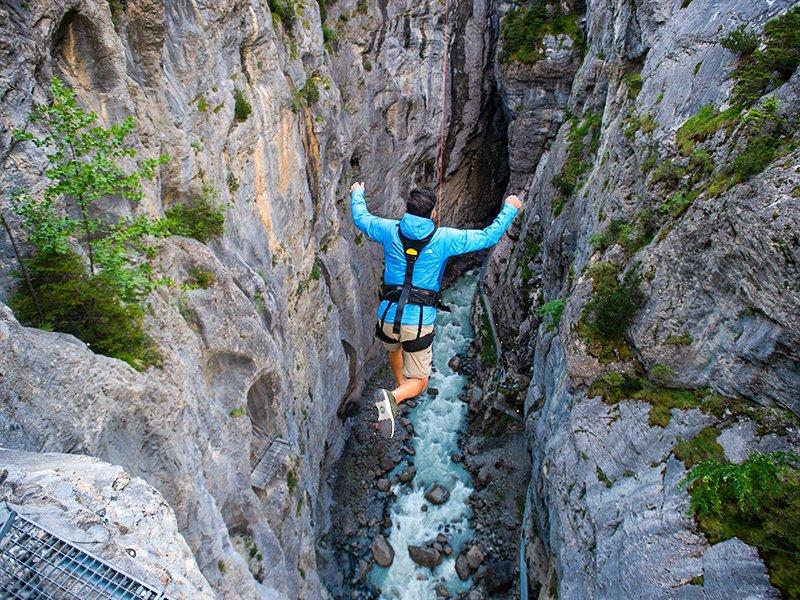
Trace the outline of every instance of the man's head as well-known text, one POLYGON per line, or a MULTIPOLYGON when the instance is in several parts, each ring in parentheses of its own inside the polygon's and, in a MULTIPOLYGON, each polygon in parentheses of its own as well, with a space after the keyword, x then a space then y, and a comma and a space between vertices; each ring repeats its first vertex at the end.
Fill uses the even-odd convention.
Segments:
POLYGON ((406 212, 421 217, 430 218, 435 209, 436 201, 436 194, 431 188, 425 187, 423 188, 414 188, 409 192, 406 203, 406 212))

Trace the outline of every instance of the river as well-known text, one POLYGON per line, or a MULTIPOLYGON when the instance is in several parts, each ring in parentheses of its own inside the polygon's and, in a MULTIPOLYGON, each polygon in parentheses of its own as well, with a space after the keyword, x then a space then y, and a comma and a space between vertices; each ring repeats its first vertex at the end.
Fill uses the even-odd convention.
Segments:
POLYGON ((471 271, 457 279, 443 294, 443 301, 453 309, 451 313, 440 311, 437 320, 433 356, 434 367, 428 388, 438 390, 438 394, 424 393, 417 401, 417 406, 408 412, 407 416, 413 424, 415 433, 409 442, 415 451, 414 462, 418 473, 410 485, 398 484, 394 486, 395 499, 390 509, 391 525, 388 540, 398 553, 389 568, 373 568, 369 579, 382 593, 381 597, 387 600, 428 600, 435 597, 435 589, 443 583, 453 595, 468 588, 471 582, 459 580, 455 570, 455 558, 474 534, 470 524, 471 510, 467 502, 472 490, 470 474, 460 463, 452 460, 451 455, 458 451, 458 435, 465 423, 467 407, 459 398, 468 380, 452 370, 447 363, 453 356, 465 352, 474 335, 469 318, 471 304, 478 278, 477 271, 471 271), (439 533, 443 533, 454 552, 432 571, 413 563, 406 550, 407 545, 423 545, 436 538, 439 533), (450 500, 439 506, 430 505, 423 497, 428 486, 437 481, 450 491, 450 500), (427 511, 422 510, 423 503, 428 505, 427 511))

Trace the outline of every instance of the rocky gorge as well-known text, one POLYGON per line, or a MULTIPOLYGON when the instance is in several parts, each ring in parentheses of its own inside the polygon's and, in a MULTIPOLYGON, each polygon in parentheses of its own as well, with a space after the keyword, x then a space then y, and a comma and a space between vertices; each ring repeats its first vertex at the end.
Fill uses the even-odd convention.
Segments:
MULTIPOLYGON (((50 100, 50 77, 59 77, 106 126, 134 116, 133 145, 142 159, 170 156, 143 185, 140 202, 111 194, 97 208, 104 217, 161 216, 204 200, 224 211, 224 231, 205 240, 174 234, 153 239, 153 272, 161 283, 149 293, 144 323, 162 362, 139 370, 64 333, 26 326, 9 306, 22 283, 11 239, 0 233, 0 499, 42 519, 68 539, 95 539, 92 548, 175 598, 379 598, 381 581, 371 578, 407 548, 391 547, 393 486, 413 482, 413 425, 395 446, 376 443, 365 424, 369 391, 386 378, 373 330, 382 255, 352 226, 346 192, 352 180, 365 181, 371 211, 398 218, 408 187, 437 182, 441 122, 445 122, 442 218, 447 226, 479 227, 491 219, 505 193, 518 193, 527 203, 520 219, 484 262, 483 294, 472 302, 475 342, 459 351, 467 424, 451 459, 468 470, 471 538, 456 545, 451 530, 407 551, 423 573, 456 570, 438 597, 501 598, 642 598, 797 597, 798 564, 769 550, 785 535, 724 530, 692 514, 692 496, 682 479, 707 457, 741 465, 753 454, 800 449, 800 238, 798 9, 793 1, 637 0, 506 3, 480 0, 457 2, 89 0, 0 2, 0 211, 26 257, 32 248, 11 197, 21 189, 42 190, 46 153, 13 133, 28 128, 33 106, 50 100), (286 442, 288 453, 264 487, 252 487, 251 473, 268 439, 286 442)), ((787 528, 798 524, 798 507, 779 502, 787 528)))

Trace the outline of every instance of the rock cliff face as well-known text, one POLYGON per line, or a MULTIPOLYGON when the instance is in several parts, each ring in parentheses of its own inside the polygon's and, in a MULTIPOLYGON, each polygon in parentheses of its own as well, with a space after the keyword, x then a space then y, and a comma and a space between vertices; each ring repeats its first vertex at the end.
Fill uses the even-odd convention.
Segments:
MULTIPOLYGON (((154 486, 174 509, 179 529, 206 580, 189 577, 200 593, 210 585, 220 597, 324 597, 316 569, 315 538, 328 527, 321 473, 341 449, 341 414, 367 378, 377 356, 371 335, 380 257, 351 226, 346 192, 351 180, 366 180, 371 209, 388 216, 400 215, 403 191, 415 183, 431 183, 437 170, 440 117, 444 116, 447 224, 478 223, 490 216, 506 179, 504 113, 496 110, 491 73, 486 70, 495 38, 487 2, 460 3, 451 15, 451 57, 443 83, 443 6, 436 2, 369 3, 341 0, 327 8, 325 40, 318 3, 289 0, 274 3, 230 1, 204 3, 151 0, 0 3, 0 145, 2 209, 9 216, 8 194, 42 180, 44 154, 12 139, 12 130, 25 127, 34 102, 46 102, 49 77, 59 76, 77 91, 80 102, 108 124, 135 115, 139 156, 171 155, 139 205, 110 200, 104 208, 110 214, 160 214, 171 205, 206 193, 227 205, 225 235, 207 245, 177 236, 160 242, 156 271, 181 283, 195 267, 211 272, 216 282, 206 289, 161 288, 152 294, 148 327, 164 357, 164 366, 138 373, 119 361, 100 356, 71 336, 22 327, 8 309, 0 303, 0 445, 25 451, 87 454, 118 465, 154 486), (281 436, 290 442, 289 457, 265 491, 250 488, 251 461, 267 436, 281 436), (234 113, 237 93, 250 103, 253 112, 243 118, 234 113)), ((8 298, 14 286, 13 255, 5 235, 0 243, 0 300, 8 298)))
POLYGON ((512 120, 509 130, 511 191, 524 191, 528 205, 516 238, 503 241, 489 264, 487 280, 509 366, 532 377, 524 407, 533 465, 524 535, 529 588, 543 598, 557 591, 559 598, 775 597, 756 549, 734 539, 711 546, 688 513, 689 495, 679 484, 687 469, 674 453, 676 442, 710 427, 729 460, 740 463, 753 451, 798 448, 797 414, 800 347, 797 232, 800 217, 797 139, 800 80, 797 72, 773 92, 779 106, 775 121, 786 121, 787 146, 756 173, 741 182, 725 167, 747 152, 748 139, 741 119, 688 139, 682 125, 705 106, 730 107, 737 56, 720 45, 721 37, 744 23, 757 31, 794 3, 652 1, 586 3, 584 56, 565 57, 558 39, 544 40, 549 50, 533 65, 516 64, 499 71, 499 87, 512 120), (608 266, 639 273, 644 297, 619 348, 599 347, 585 329, 586 306, 608 266), (720 394, 728 408, 721 412, 666 404, 666 419, 658 419, 656 401, 603 401, 602 386, 588 386, 613 370, 611 382, 621 371, 671 390, 709 390, 720 394), (527 98, 551 98, 538 117, 544 146, 528 153, 534 139, 529 127, 514 124, 526 108, 518 93, 521 80, 527 98), (537 311, 545 302, 564 300, 561 320, 537 311), (579 60, 577 71, 559 67, 555 79, 540 80, 554 65, 579 60), (757 426, 752 420, 779 414, 779 427, 757 426), (515 160, 514 148, 524 148, 530 163, 515 160), (691 161, 707 163, 701 176, 691 161))

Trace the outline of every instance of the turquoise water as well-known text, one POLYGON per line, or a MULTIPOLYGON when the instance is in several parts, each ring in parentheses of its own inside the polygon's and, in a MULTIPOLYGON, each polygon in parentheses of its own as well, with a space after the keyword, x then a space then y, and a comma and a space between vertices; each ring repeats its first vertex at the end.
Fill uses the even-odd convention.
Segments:
POLYGON ((447 363, 453 356, 466 350, 475 335, 469 320, 471 302, 477 283, 477 271, 471 271, 458 279, 444 294, 444 302, 452 308, 451 314, 440 311, 437 320, 437 329, 433 350, 434 371, 430 379, 430 387, 440 390, 437 396, 421 395, 417 404, 407 415, 414 425, 415 434, 410 443, 416 452, 412 459, 417 469, 417 474, 410 486, 398 484, 393 487, 397 497, 391 509, 391 529, 388 539, 396 554, 393 564, 388 568, 374 567, 370 575, 371 582, 382 591, 381 597, 387 600, 428 600, 435 597, 435 589, 443 582, 452 594, 470 587, 470 582, 461 581, 454 570, 455 558, 474 533, 468 524, 471 511, 467 501, 472 490, 470 475, 460 463, 454 463, 449 456, 457 450, 458 433, 464 425, 468 406, 458 399, 467 382, 466 378, 452 371, 447 363), (444 533, 454 553, 434 570, 418 566, 408 556, 407 545, 422 545, 436 538, 438 533, 444 533), (435 481, 450 489, 450 499, 441 506, 430 505, 423 496, 428 486, 435 481), (427 512, 420 511, 422 504, 429 504, 427 512))

